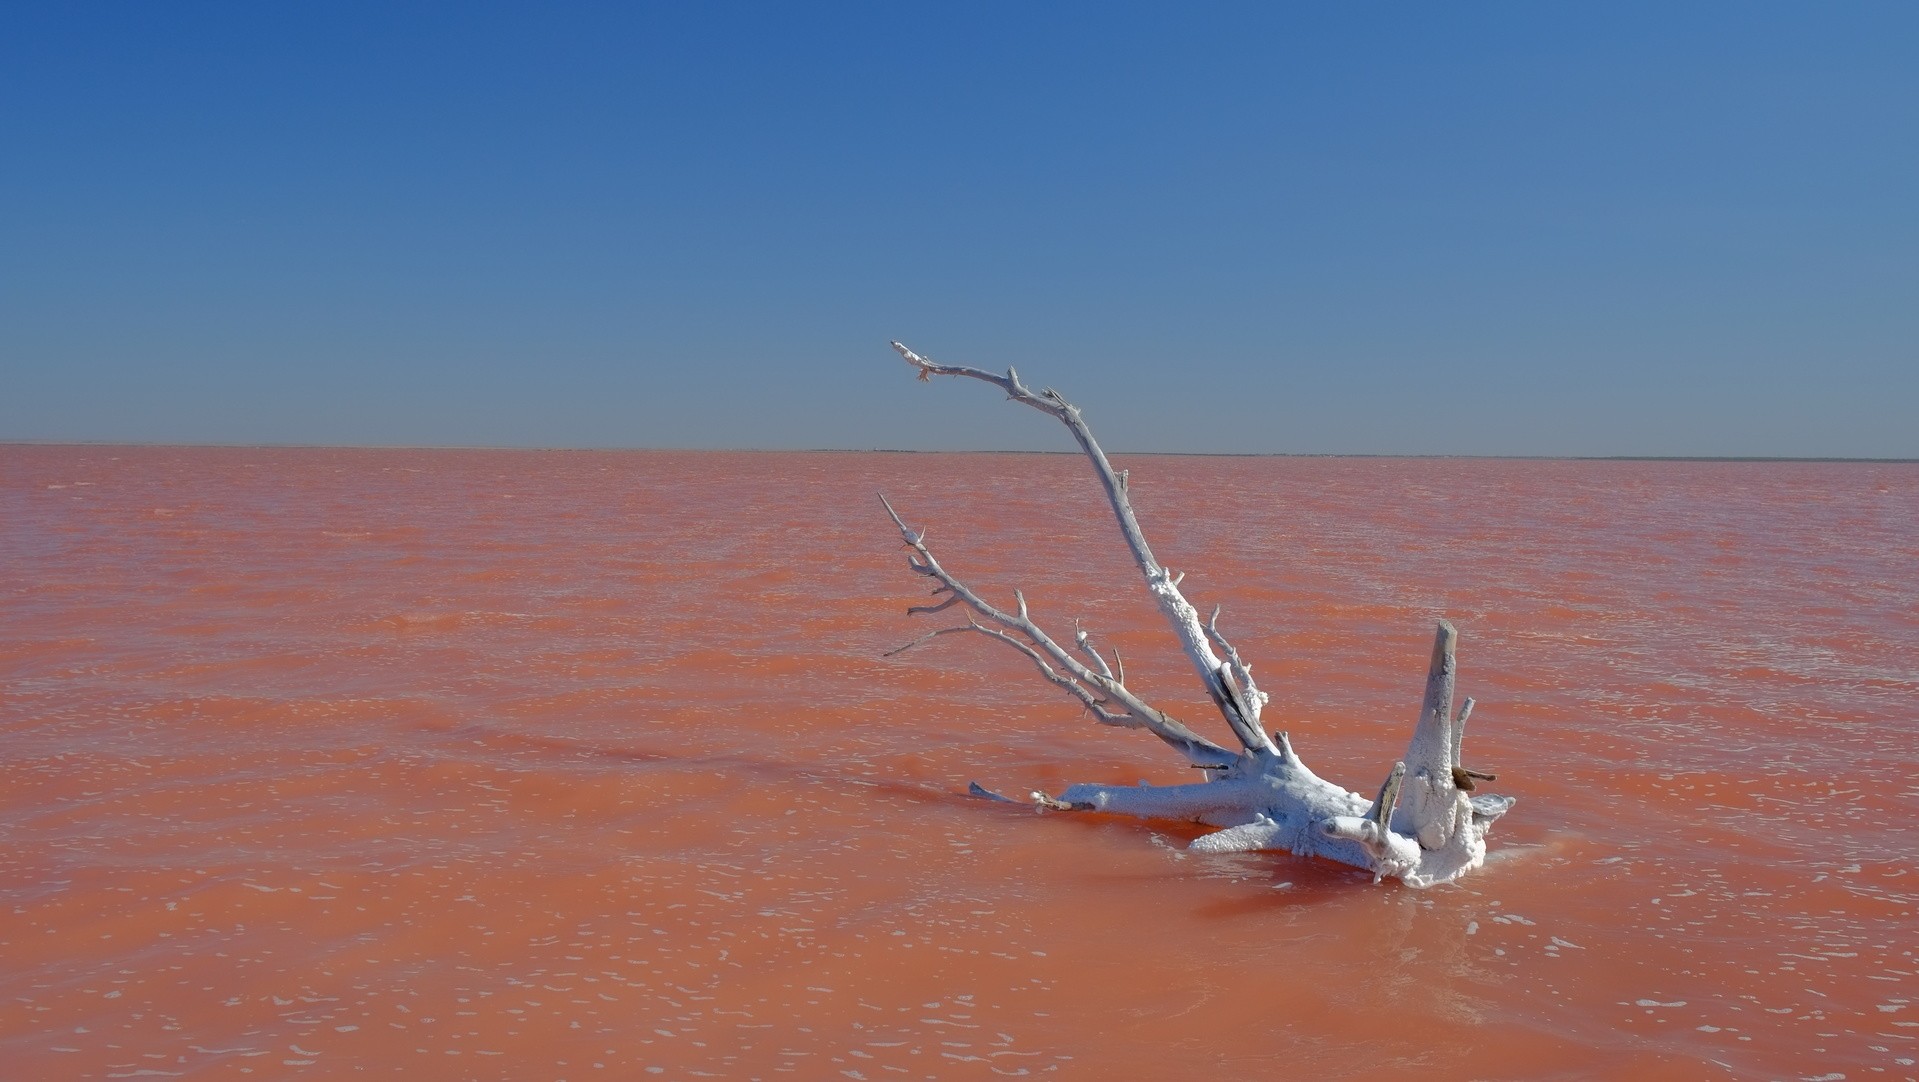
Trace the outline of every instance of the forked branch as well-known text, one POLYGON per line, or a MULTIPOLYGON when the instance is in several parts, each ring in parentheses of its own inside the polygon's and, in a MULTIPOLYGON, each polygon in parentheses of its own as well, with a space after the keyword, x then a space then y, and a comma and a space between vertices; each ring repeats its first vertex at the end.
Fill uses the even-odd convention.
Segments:
POLYGON ((1260 727, 1259 713, 1268 697, 1254 685, 1250 668, 1237 660, 1237 653, 1216 630, 1202 625, 1197 611, 1177 587, 1183 577, 1159 564, 1139 524, 1129 498, 1127 475, 1114 470, 1078 409, 1049 387, 1036 393, 1025 386, 1011 367, 1002 375, 964 366, 941 364, 921 356, 896 341, 890 344, 915 368, 923 381, 934 375, 966 377, 999 386, 1013 400, 1044 412, 1063 422, 1090 461, 1111 506, 1124 539, 1155 600, 1195 668, 1210 696, 1244 748, 1253 753, 1278 754, 1278 748, 1260 727), (1213 649, 1216 642, 1229 657, 1224 662, 1213 649))
MULTIPOLYGON (((912 552, 908 565, 917 573, 935 579, 940 585, 934 592, 950 594, 948 601, 938 606, 914 606, 908 613, 936 611, 959 601, 989 623, 969 619, 967 624, 941 629, 888 653, 895 655, 937 636, 961 632, 976 632, 1016 648, 1035 662, 1044 678, 1076 697, 1104 724, 1148 730, 1198 765, 1223 765, 1235 761, 1239 756, 1204 738, 1134 694, 1100 661, 1101 671, 1095 671, 1066 650, 1032 620, 1024 596, 1016 591, 1017 613, 1008 613, 989 603, 942 567, 926 544, 924 533, 911 530, 883 495, 880 500, 912 552)), ((1082 632, 1077 643, 1091 653, 1082 632)))

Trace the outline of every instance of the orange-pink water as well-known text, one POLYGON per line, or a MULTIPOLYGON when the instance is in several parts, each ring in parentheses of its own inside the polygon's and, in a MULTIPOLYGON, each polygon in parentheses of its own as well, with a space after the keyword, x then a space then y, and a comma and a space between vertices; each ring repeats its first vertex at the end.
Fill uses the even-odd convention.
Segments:
POLYGON ((1455 887, 1417 891, 1279 854, 1203 858, 1180 851, 1194 828, 992 805, 960 795, 971 778, 1017 794, 1082 781, 1191 781, 1182 763, 1146 735, 1099 728, 992 642, 945 639, 892 661, 878 655, 933 625, 902 614, 923 590, 873 496, 884 489, 950 568, 1000 598, 1018 584, 1056 629, 1079 620, 1125 654, 1134 687, 1197 725, 1211 712, 1140 588, 1081 461, 1069 456, 204 449, 8 446, 0 459, 0 1074, 21 1079, 395 1074, 419 1078, 990 1078, 1375 1078, 1417 1068, 1428 1078, 1912 1078, 1918 1075, 1919 466, 1863 464, 1124 458, 1148 534, 1202 607, 1216 601, 1273 700, 1267 714, 1319 772, 1370 792, 1409 738, 1435 617, 1460 626, 1463 693, 1478 697, 1466 758, 1521 801, 1494 832, 1492 863, 1455 887))

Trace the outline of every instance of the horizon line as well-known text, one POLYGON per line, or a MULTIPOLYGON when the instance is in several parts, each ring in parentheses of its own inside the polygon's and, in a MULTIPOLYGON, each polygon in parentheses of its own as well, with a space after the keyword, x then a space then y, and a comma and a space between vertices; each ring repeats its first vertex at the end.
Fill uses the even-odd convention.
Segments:
MULTIPOLYGON (((793 448, 717 447, 711 448, 608 445, 587 446, 488 444, 380 444, 193 442, 38 439, 0 439, 0 447, 74 447, 216 449, 223 450, 510 451, 548 453, 827 454, 967 454, 1084 456, 1080 450, 1033 450, 944 448, 940 449, 815 447, 793 448)), ((1600 454, 1396 452, 1274 452, 1111 450, 1108 454, 1161 457, 1418 459, 1445 460, 1752 462, 1919 464, 1919 457, 1766 455, 1600 454)))

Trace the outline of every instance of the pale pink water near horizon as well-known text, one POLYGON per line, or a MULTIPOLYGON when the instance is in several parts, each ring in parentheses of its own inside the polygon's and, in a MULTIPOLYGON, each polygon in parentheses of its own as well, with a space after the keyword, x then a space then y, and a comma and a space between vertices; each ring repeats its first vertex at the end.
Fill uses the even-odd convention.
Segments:
POLYGON ((1039 619, 1117 643, 1140 690, 1196 725, 1210 712, 1139 585, 1081 460, 1062 455, 293 449, 8 445, 0 461, 0 1062, 8 1079, 400 1075, 429 1078, 1181 1078, 1225 1069, 1254 1078, 1814 1078, 1919 1078, 1919 860, 1919 464, 1869 463, 1123 457, 1148 535, 1202 607, 1217 601, 1299 751, 1318 772, 1369 791, 1406 745, 1435 618, 1461 629, 1461 691, 1479 699, 1466 755, 1521 801, 1495 830, 1490 865, 1456 886, 1419 892, 1282 854, 1203 858, 1181 850, 1193 827, 994 806, 962 795, 970 779, 1017 794, 1082 781, 1185 781, 1191 772, 1146 735, 1099 728, 994 644, 947 639, 890 661, 879 655, 935 625, 903 614, 924 595, 873 495, 883 489, 955 572, 999 598, 1024 587, 1039 619))

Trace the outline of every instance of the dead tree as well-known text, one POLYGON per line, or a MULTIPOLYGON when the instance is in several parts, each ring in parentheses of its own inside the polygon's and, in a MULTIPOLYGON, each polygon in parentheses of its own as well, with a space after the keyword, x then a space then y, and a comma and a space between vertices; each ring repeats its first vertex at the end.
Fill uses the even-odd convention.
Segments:
MULTIPOLYGON (((1073 785, 1055 798, 1035 791, 1033 801, 1047 809, 1104 812, 1149 818, 1198 822, 1221 828, 1191 842, 1192 850, 1215 853, 1277 849, 1326 858, 1419 886, 1452 881, 1484 862, 1486 833, 1514 798, 1473 793, 1475 781, 1493 777, 1461 766, 1461 738, 1474 704, 1470 698, 1454 713, 1456 631, 1448 621, 1438 623, 1420 714, 1403 760, 1395 763, 1373 799, 1324 780, 1305 766, 1282 731, 1267 735, 1259 718, 1268 697, 1254 682, 1251 667, 1218 629, 1218 608, 1205 621, 1178 589, 1182 577, 1157 562, 1128 499, 1128 473, 1114 470, 1077 409, 1054 390, 1030 391, 1010 367, 1004 375, 930 361, 894 341, 893 346, 926 381, 935 375, 968 377, 999 386, 1010 398, 1061 420, 1090 461, 1147 587, 1240 747, 1238 752, 1216 744, 1152 705, 1127 686, 1117 653, 1110 662, 1083 630, 1067 649, 1032 620, 1023 594, 1015 590, 1016 610, 1008 612, 987 601, 937 562, 921 533, 910 530, 882 495, 882 502, 910 549, 911 570, 934 581, 935 604, 911 607, 909 614, 936 613, 963 605, 968 622, 934 631, 887 656, 943 635, 972 632, 1006 644, 1032 661, 1045 679, 1074 697, 1102 724, 1148 730, 1209 776, 1198 783, 1160 786, 1073 785)), ((974 784, 974 794, 1006 800, 974 784)))

